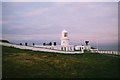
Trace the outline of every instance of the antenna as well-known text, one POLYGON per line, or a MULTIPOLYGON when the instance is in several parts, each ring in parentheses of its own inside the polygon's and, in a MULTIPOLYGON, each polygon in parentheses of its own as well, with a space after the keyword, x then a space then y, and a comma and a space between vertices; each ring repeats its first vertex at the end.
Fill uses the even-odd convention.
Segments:
POLYGON ((98 50, 98 38, 97 40, 97 52, 98 50))

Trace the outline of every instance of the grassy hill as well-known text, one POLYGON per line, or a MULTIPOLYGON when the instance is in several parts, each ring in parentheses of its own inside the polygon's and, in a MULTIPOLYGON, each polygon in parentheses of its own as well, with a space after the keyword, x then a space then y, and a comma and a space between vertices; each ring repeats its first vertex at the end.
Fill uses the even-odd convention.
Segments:
POLYGON ((118 72, 119 68, 118 63, 120 59, 120 57, 118 56, 113 55, 97 54, 93 54, 89 53, 69 55, 70 54, 61 54, 55 53, 41 52, 26 50, 22 50, 11 47, 7 47, 3 46, 3 78, 118 78, 119 74, 118 72))
POLYGON ((9 43, 11 43, 7 40, 0 40, 0 42, 9 43))

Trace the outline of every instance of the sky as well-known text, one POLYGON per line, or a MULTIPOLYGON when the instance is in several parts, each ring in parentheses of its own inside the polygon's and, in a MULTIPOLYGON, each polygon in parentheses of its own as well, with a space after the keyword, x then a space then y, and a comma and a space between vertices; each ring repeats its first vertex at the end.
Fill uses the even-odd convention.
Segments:
POLYGON ((85 39, 86 40, 89 40, 91 44, 93 44, 95 45, 97 41, 103 46, 105 45, 112 48, 116 48, 118 43, 118 3, 116 2, 3 2, 2 5, 2 21, 0 21, 0 24, 2 24, 2 38, 5 39, 12 41, 10 42, 28 41, 38 42, 51 41, 56 41, 59 43, 60 43, 61 31, 65 29, 66 31, 67 29, 68 33, 71 45, 72 44, 84 44, 85 39))
POLYGON ((120 0, 0 0, 3 2, 118 2, 120 0))

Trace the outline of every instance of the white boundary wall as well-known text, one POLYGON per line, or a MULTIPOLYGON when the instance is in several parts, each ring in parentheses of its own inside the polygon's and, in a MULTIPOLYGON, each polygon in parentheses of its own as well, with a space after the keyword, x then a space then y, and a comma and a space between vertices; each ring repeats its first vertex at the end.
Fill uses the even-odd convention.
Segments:
POLYGON ((63 51, 57 50, 47 49, 43 47, 44 48, 39 47, 27 46, 19 45, 7 43, 0 42, 0 45, 11 47, 19 48, 20 49, 24 49, 36 51, 40 51, 51 52, 59 53, 72 54, 81 54, 83 52, 77 51, 73 51, 75 52, 71 51, 63 51))
MULTIPOLYGON (((19 45, 7 43, 0 42, 0 45, 11 47, 19 48, 20 49, 24 49, 36 51, 40 51, 51 52, 59 53, 72 54, 80 54, 84 52, 76 51, 63 51, 52 49, 47 49, 43 47, 39 47, 27 46, 19 45)), ((104 50, 100 50, 102 51, 91 51, 93 54, 95 52, 103 54, 111 54, 120 55, 120 52, 118 51, 112 51, 108 50, 110 51, 104 50)))
POLYGON ((92 51, 90 52, 95 52, 103 54, 111 54, 120 55, 120 52, 119 51, 115 51, 105 50, 99 50, 101 51, 97 50, 99 51, 92 51))

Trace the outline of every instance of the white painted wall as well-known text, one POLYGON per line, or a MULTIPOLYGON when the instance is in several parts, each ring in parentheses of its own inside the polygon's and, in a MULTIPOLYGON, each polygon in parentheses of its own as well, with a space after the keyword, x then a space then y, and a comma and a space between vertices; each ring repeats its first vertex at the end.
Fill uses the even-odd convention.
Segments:
POLYGON ((35 47, 25 46, 12 44, 8 43, 4 43, 0 42, 0 45, 11 47, 19 48, 20 49, 24 49, 36 51, 40 51, 51 52, 59 53, 70 54, 81 54, 83 52, 77 51, 72 52, 74 51, 63 51, 57 50, 47 49, 44 47, 39 47, 41 46, 37 47, 39 46, 35 47))
POLYGON ((90 52, 95 52, 103 54, 111 54, 120 55, 120 52, 118 51, 112 51, 108 50, 110 51, 106 50, 108 51, 103 50, 99 51, 101 50, 97 51, 96 49, 96 51, 92 51, 90 52))
MULTIPOLYGON (((85 53, 81 51, 82 52, 78 51, 62 51, 58 50, 46 49, 45 47, 39 46, 34 47, 30 46, 32 47, 28 46, 16 45, 15 44, 5 43, 0 42, 0 45, 11 47, 19 48, 20 49, 24 49, 36 51, 40 51, 51 52, 59 53, 70 54, 78 54, 85 53)), ((118 51, 93 51, 95 50, 91 51, 91 52, 95 53, 93 52, 97 52, 103 54, 111 54, 120 55, 120 52, 118 51)))

